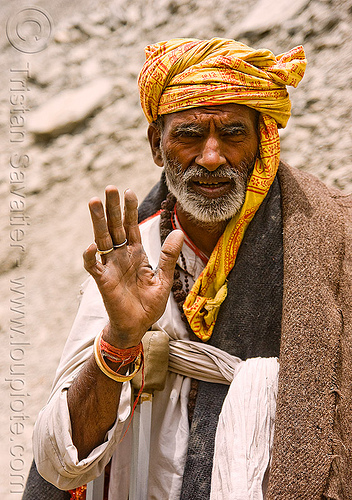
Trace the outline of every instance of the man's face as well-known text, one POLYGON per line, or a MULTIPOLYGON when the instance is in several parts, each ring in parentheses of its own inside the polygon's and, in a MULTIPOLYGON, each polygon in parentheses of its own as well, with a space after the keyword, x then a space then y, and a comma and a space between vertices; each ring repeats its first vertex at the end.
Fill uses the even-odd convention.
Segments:
POLYGON ((205 223, 214 223, 229 219, 240 209, 244 201, 248 177, 253 169, 258 147, 257 120, 257 112, 245 106, 234 104, 227 104, 217 106, 201 107, 174 113, 164 116, 164 124, 160 146, 168 187, 177 199, 183 210, 196 220, 205 223))

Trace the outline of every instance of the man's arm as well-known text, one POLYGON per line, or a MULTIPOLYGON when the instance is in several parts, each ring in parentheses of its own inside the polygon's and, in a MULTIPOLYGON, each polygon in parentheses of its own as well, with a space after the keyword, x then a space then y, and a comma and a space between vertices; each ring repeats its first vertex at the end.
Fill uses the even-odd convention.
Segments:
POLYGON ((81 460, 89 455, 93 449, 103 442, 107 432, 115 423, 120 397, 122 384, 111 379, 102 373, 96 363, 93 354, 82 369, 79 375, 74 381, 68 391, 67 398, 71 421, 72 433, 72 439, 78 451, 78 459, 81 460))
MULTIPOLYGON (((143 249, 138 225, 137 198, 130 190, 125 193, 124 217, 122 219, 118 190, 113 186, 107 186, 106 191, 106 216, 100 199, 93 198, 89 203, 95 238, 95 244, 90 245, 84 254, 85 267, 95 280, 104 302, 110 321, 103 331, 103 339, 115 347, 122 349, 137 345, 151 325, 163 314, 173 281, 173 272, 183 241, 182 233, 178 231, 171 233, 163 245, 157 271, 152 270, 143 249), (101 262, 96 261, 96 249, 107 250, 114 245, 121 244, 126 238, 129 243, 103 256, 101 262)), ((112 380, 101 372, 92 354, 69 389, 67 394, 72 430, 72 439, 78 451, 79 459, 85 458, 94 448, 103 442, 107 431, 111 428, 116 419, 122 384, 112 380)))

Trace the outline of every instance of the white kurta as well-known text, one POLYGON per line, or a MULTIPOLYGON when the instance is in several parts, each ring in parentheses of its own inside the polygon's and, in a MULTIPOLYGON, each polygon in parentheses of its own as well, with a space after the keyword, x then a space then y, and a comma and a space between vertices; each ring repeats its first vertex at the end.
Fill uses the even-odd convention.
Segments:
MULTIPOLYGON (((212 499, 260 500, 264 475, 269 465, 272 440, 278 372, 278 360, 271 358, 242 361, 206 344, 202 353, 202 344, 175 342, 188 340, 188 334, 174 299, 170 295, 165 312, 152 329, 165 331, 171 339, 171 369, 182 373, 168 372, 165 389, 156 392, 153 401, 148 499, 179 500, 188 444, 189 432, 187 405, 190 386, 190 376, 195 376, 195 362, 199 368, 201 379, 224 383, 232 382, 229 392, 234 397, 226 398, 220 418, 215 446, 214 466, 212 480, 212 499), (234 491, 243 492, 235 497, 234 491), (242 487, 236 488, 239 480, 242 487)), ((107 434, 104 442, 90 453, 85 459, 78 461, 77 451, 72 441, 70 421, 67 403, 67 389, 79 372, 83 364, 91 355, 94 338, 103 328, 108 320, 101 297, 93 279, 89 278, 83 285, 83 294, 79 310, 63 352, 48 403, 39 414, 34 430, 33 447, 38 470, 48 480, 62 489, 72 489, 91 480, 100 475, 112 456, 109 500, 128 500, 129 464, 131 449, 131 427, 120 443, 127 427, 131 410, 131 393, 129 383, 123 384, 118 414, 114 425, 107 434)), ((152 267, 156 268, 160 253, 159 215, 141 225, 142 242, 152 267)), ((189 273, 196 278, 204 267, 203 261, 184 243, 183 252, 189 273)))

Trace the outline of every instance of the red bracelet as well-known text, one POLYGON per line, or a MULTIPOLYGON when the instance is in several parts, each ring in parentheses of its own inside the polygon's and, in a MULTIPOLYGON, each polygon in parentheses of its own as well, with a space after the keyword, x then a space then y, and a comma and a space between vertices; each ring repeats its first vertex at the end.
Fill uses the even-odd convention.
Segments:
POLYGON ((144 388, 145 377, 144 368, 144 354, 142 341, 136 346, 125 349, 120 349, 111 345, 102 339, 102 331, 96 338, 94 344, 94 353, 96 361, 100 369, 108 376, 114 380, 121 382, 129 381, 134 377, 141 368, 142 370, 142 375, 141 386, 132 408, 131 417, 126 430, 119 442, 123 440, 130 426, 135 409, 144 388), (119 369, 123 366, 133 363, 134 361, 137 366, 132 374, 124 376, 118 374, 119 369), (104 362, 103 357, 115 362, 121 362, 117 370, 112 371, 110 367, 104 362))
POLYGON ((115 347, 103 340, 102 336, 100 336, 100 350, 103 356, 111 361, 117 363, 121 363, 117 371, 122 367, 133 363, 142 351, 142 345, 141 341, 137 346, 135 346, 125 349, 120 349, 115 347))

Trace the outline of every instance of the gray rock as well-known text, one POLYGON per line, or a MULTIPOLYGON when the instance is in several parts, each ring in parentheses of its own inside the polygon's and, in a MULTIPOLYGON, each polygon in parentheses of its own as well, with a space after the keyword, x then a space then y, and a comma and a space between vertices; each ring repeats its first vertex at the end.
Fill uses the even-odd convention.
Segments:
POLYGON ((321 116, 314 114, 306 113, 306 114, 299 118, 295 120, 296 127, 297 126, 304 128, 313 129, 314 129, 320 125, 321 121, 321 116))
POLYGON ((309 2, 309 0, 279 0, 259 0, 247 16, 243 20, 238 28, 239 32, 239 36, 248 36, 248 34, 254 33, 258 35, 268 31, 297 15, 309 2))
POLYGON ((99 78, 81 87, 64 91, 47 102, 32 112, 28 120, 28 131, 37 136, 47 136, 56 137, 61 134, 70 132, 75 129, 77 125, 83 122, 99 108, 103 105, 107 98, 112 92, 114 86, 112 80, 107 78, 99 78))

